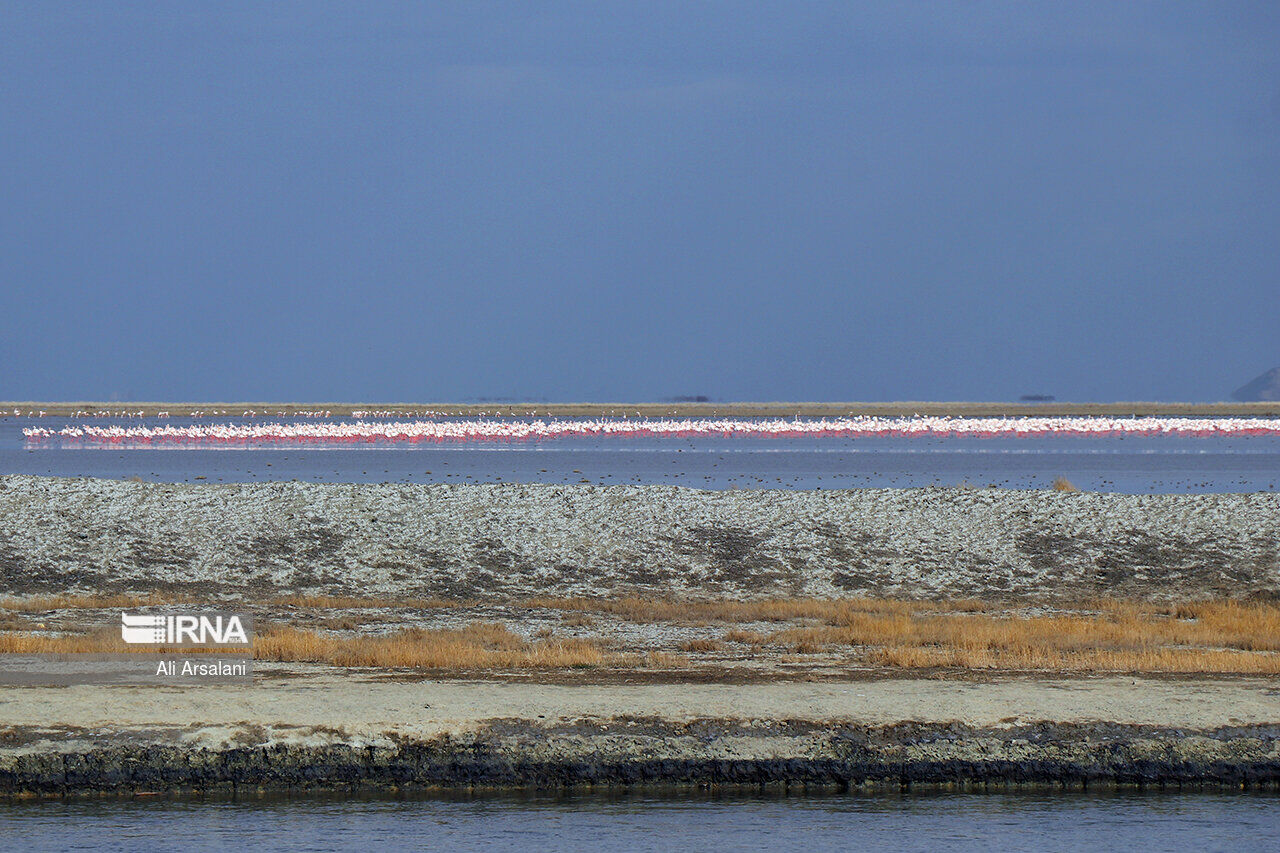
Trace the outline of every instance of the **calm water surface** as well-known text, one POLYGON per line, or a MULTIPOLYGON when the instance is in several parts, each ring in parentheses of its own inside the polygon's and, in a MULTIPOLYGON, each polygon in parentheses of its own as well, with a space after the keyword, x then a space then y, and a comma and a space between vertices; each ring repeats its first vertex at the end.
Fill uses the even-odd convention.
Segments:
POLYGON ((0 805, 0 840, 18 841, 25 850, 118 849, 161 851, 199 848, 216 850, 259 849, 318 851, 347 849, 554 850, 716 851, 750 849, 824 851, 889 850, 1081 850, 1114 849, 1221 851, 1273 850, 1280 835, 1280 798, 1271 795, 1153 794, 1042 795, 1025 793, 886 796, 673 798, 631 797, 511 798, 394 800, 301 798, 236 802, 164 801, 76 801, 0 805))
MULTIPOLYGON (((176 482, 241 482, 287 480, 310 482, 521 483, 661 484, 705 488, 829 488, 994 485, 1011 488, 1045 488, 1061 475, 1087 490, 1140 493, 1273 491, 1280 482, 1280 437, 1229 438, 1123 438, 949 439, 859 438, 763 439, 754 438, 646 439, 569 438, 538 442, 401 445, 387 448, 186 450, 170 449, 27 448, 20 430, 29 425, 60 428, 66 420, 0 418, 0 473, 128 478, 176 482)), ((176 418, 167 420, 75 421, 79 424, 181 425, 192 421, 176 418)))

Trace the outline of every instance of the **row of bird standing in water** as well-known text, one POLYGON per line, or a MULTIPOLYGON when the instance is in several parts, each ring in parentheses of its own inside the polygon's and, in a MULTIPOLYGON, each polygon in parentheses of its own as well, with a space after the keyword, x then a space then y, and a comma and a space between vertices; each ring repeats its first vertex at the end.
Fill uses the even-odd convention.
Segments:
POLYGON ((1063 436, 1068 437, 1175 436, 1280 436, 1280 418, 1110 417, 1085 416, 984 418, 980 417, 856 417, 807 419, 581 419, 513 420, 468 419, 397 422, 340 421, 336 422, 278 422, 243 424, 200 424, 184 426, 68 426, 57 430, 35 427, 22 430, 29 443, 85 444, 95 446, 203 446, 277 444, 323 444, 479 441, 524 441, 580 437, 747 437, 751 438, 860 437, 987 438, 1063 436))
MULTIPOLYGON (((72 412, 68 417, 75 419, 95 419, 118 418, 141 419, 148 417, 146 410, 111 410, 105 409, 95 410, 79 409, 72 412)), ((304 418, 331 418, 333 413, 329 410, 301 410, 287 411, 281 410, 274 413, 275 417, 304 418)), ((407 413, 390 410, 356 410, 351 413, 354 418, 377 417, 405 417, 407 413)), ((198 418, 209 416, 234 416, 234 412, 212 409, 207 411, 203 410, 194 410, 182 414, 187 417, 198 418)), ((428 417, 443 416, 443 413, 432 410, 423 410, 407 416, 428 417)), ((28 418, 43 418, 49 415, 47 410, 29 410, 24 414, 28 418)), ((239 416, 249 418, 256 417, 260 414, 255 410, 244 410, 239 416)), ((158 410, 153 417, 165 419, 170 418, 170 412, 166 410, 158 410)), ((15 408, 11 412, 12 417, 18 418, 25 417, 22 409, 15 408)), ((9 413, 0 413, 1 417, 9 413)))

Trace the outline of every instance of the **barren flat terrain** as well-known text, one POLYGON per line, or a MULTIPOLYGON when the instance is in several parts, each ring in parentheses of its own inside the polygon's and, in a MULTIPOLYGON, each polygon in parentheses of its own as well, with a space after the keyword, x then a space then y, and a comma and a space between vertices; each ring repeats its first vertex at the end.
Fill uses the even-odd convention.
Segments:
POLYGON ((1266 681, 1187 682, 1124 679, 968 682, 901 680, 821 684, 776 684, 748 689, 724 685, 600 687, 435 681, 396 683, 365 675, 313 673, 309 678, 270 678, 246 688, 204 686, 179 692, 155 688, 93 687, 8 689, 0 699, 7 727, 0 731, 0 793, 38 794, 328 788, 632 786, 637 784, 850 786, 1091 785, 1144 784, 1267 786, 1276 782, 1280 760, 1280 691, 1266 681))
POLYGON ((1154 496, 964 488, 709 492, 671 487, 323 485, 292 483, 189 485, 13 476, 0 478, 0 650, 21 655, 121 650, 120 610, 172 611, 215 605, 253 614, 256 675, 248 684, 7 686, 0 696, 0 791, 15 795, 259 788, 723 784, 886 785, 1055 784, 1280 784, 1280 506, 1274 493, 1154 496))
POLYGON ((29 748, 75 749, 102 731, 151 732, 157 743, 194 743, 222 747, 260 740, 315 743, 383 743, 400 736, 423 739, 514 718, 541 720, 548 726, 589 719, 606 724, 616 718, 654 718, 685 724, 709 718, 744 723, 765 720, 825 721, 883 726, 912 721, 942 721, 977 727, 1010 727, 1045 721, 1079 724, 1102 722, 1195 729, 1280 723, 1280 682, 1270 679, 1239 678, 1194 680, 1120 676, 1081 678, 986 677, 974 680, 893 678, 822 682, 793 681, 754 685, 749 691, 732 684, 614 684, 603 690, 591 684, 551 684, 510 680, 388 679, 373 670, 354 671, 315 666, 258 663, 258 682, 251 686, 213 685, 182 691, 142 687, 82 685, 58 689, 6 688, 0 702, 9 741, 26 740, 29 748), (70 742, 51 737, 60 731, 73 733, 70 742))

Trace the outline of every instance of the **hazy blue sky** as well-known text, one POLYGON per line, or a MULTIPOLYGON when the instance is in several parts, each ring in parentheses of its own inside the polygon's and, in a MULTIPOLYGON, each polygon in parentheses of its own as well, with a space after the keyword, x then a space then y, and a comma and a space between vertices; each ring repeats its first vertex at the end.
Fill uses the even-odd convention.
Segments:
POLYGON ((63 3, 0 3, 0 399, 222 399, 427 401, 495 396, 612 400, 704 393, 720 399, 1008 399, 1037 391, 1068 399, 1218 399, 1280 360, 1280 2, 1250 3, 707 3, 63 3))

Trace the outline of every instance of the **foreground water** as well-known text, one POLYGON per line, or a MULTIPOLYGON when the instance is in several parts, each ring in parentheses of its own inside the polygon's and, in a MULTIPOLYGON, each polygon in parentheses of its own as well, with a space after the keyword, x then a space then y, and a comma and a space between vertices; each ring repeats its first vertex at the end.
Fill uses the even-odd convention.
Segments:
POLYGON ((191 848, 314 851, 349 849, 582 850, 610 847, 635 851, 753 849, 823 851, 868 850, 1074 850, 1113 849, 1239 851, 1271 849, 1280 833, 1280 800, 1273 795, 1211 794, 987 794, 886 796, 772 797, 489 797, 474 799, 369 799, 309 798, 236 801, 67 801, 0 805, 0 839, 21 840, 23 848, 32 851, 101 848, 165 851, 191 848))
MULTIPOLYGON (((1273 491, 1280 480, 1280 437, 958 438, 571 438, 529 442, 481 442, 338 448, 120 449, 33 447, 23 442, 22 429, 28 426, 59 427, 63 420, 0 418, 0 473, 125 478, 175 482, 229 482, 278 481, 330 482, 667 484, 700 488, 833 488, 992 485, 1010 488, 1045 488, 1060 476, 1087 490, 1138 493, 1273 491)), ((190 418, 165 420, 77 421, 81 425, 191 424, 190 418)))

